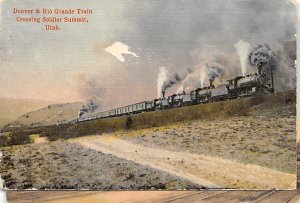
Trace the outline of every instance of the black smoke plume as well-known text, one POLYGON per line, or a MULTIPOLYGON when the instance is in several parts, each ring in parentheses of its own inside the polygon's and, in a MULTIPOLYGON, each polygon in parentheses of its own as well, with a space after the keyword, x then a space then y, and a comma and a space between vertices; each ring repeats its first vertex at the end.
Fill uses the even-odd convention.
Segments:
POLYGON ((206 64, 207 68, 208 75, 210 84, 210 86, 212 86, 215 79, 220 77, 224 76, 225 72, 225 67, 221 64, 214 62, 215 63, 210 63, 206 64))
POLYGON ((89 100, 89 102, 81 107, 80 111, 79 112, 79 116, 80 116, 86 113, 92 113, 99 107, 91 100, 89 100))
POLYGON ((266 65, 274 69, 276 64, 275 63, 275 54, 268 45, 258 45, 257 47, 253 49, 249 55, 249 60, 252 65, 256 66, 258 70, 258 74, 262 74, 263 70, 262 69, 264 65, 266 65))
POLYGON ((179 76, 179 74, 175 73, 171 78, 164 82, 163 86, 162 86, 161 90, 163 97, 164 97, 166 90, 174 85, 179 83, 184 79, 186 78, 188 74, 192 72, 192 71, 193 70, 189 69, 188 68, 187 73, 186 72, 183 76, 179 76))

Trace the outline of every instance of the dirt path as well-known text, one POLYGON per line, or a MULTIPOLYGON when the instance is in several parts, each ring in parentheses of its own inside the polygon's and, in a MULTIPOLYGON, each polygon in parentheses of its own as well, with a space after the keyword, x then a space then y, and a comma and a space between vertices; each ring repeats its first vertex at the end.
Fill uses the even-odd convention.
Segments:
POLYGON ((282 117, 267 117, 242 116, 238 117, 233 117, 225 119, 219 119, 203 121, 199 120, 159 127, 140 130, 114 132, 113 135, 118 136, 122 139, 148 147, 152 147, 172 151, 183 151, 188 153, 199 154, 231 160, 241 163, 258 165, 283 172, 296 174, 296 170, 295 127, 295 116, 290 116, 290 118, 282 117))
POLYGON ((84 147, 76 142, 61 141, 47 143, 31 144, 20 146, 2 148, 3 155, 0 166, 1 177, 5 180, 5 187, 11 189, 74 189, 121 190, 156 190, 161 189, 176 190, 184 188, 187 189, 200 189, 204 187, 187 180, 160 170, 112 155, 103 153, 99 151, 84 147))
POLYGON ((93 136, 74 140, 71 142, 76 142, 86 147, 122 158, 133 161, 140 164, 147 165, 154 168, 165 171, 174 175, 185 178, 190 181, 211 188, 216 188, 220 187, 231 188, 258 189, 270 189, 274 188, 279 189, 295 188, 296 184, 296 176, 291 174, 276 171, 263 167, 255 165, 237 163, 229 160, 184 152, 177 152, 154 148, 147 147, 129 142, 113 136, 106 135, 102 136, 93 136))

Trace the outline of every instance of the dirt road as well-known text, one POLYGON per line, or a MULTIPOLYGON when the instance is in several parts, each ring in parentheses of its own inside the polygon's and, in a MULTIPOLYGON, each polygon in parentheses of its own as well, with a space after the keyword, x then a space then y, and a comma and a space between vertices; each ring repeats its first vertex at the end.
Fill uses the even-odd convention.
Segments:
POLYGON ((152 167, 186 179, 194 183, 211 188, 216 188, 220 187, 231 188, 264 189, 271 189, 275 187, 278 189, 296 188, 296 175, 281 172, 273 170, 260 166, 249 164, 243 164, 232 161, 200 154, 196 154, 184 152, 175 152, 157 148, 147 147, 124 140, 120 139, 119 137, 108 135, 103 136, 94 136, 77 139, 70 141, 78 143, 83 146, 104 153, 109 154, 144 165, 152 167))

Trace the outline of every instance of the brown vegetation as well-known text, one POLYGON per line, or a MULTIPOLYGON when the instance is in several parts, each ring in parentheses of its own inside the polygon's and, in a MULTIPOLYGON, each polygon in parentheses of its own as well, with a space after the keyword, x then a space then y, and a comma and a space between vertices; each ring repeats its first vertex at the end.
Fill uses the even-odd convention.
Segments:
POLYGON ((32 143, 32 141, 29 135, 29 134, 24 131, 17 130, 9 133, 4 136, 0 136, 0 146, 4 146, 19 145, 32 143))
MULTIPOLYGON (((145 128, 162 126, 179 122, 195 120, 223 118, 235 116, 246 116, 257 107, 262 110, 279 107, 288 103, 295 103, 296 100, 295 91, 289 91, 275 94, 263 97, 257 97, 243 98, 213 103, 203 104, 161 111, 140 113, 140 114, 131 115, 132 121, 131 129, 135 130, 145 128)), ((94 120, 78 123, 71 123, 48 126, 42 126, 31 128, 22 128, 18 129, 21 130, 28 135, 33 134, 39 134, 46 137, 51 141, 89 135, 114 132, 118 130, 128 129, 126 124, 127 122, 128 116, 94 120)), ((11 127, 4 130, 7 131, 11 131, 11 127)), ((12 131, 12 136, 15 134, 12 131)), ((2 139, 3 135, 0 139, 2 139)))

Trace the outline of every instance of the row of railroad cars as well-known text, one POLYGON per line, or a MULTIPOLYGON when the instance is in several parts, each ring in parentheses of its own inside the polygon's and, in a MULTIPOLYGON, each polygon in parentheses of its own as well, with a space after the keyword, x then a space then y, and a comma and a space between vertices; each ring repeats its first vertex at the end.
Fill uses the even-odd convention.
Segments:
POLYGON ((273 86, 273 80, 272 83, 267 82, 261 78, 259 74, 253 74, 245 76, 240 76, 228 81, 228 83, 215 87, 212 84, 208 87, 200 88, 193 90, 188 93, 184 92, 180 94, 174 94, 166 98, 155 99, 152 101, 145 101, 130 105, 94 114, 86 116, 84 114, 79 116, 76 122, 86 121, 95 119, 113 117, 133 114, 145 112, 150 111, 154 111, 175 108, 183 106, 193 105, 206 103, 210 102, 214 102, 242 97, 251 96, 256 94, 267 93, 271 93, 274 91, 273 86))
POLYGON ((84 116, 79 116, 77 120, 78 122, 85 121, 102 118, 113 117, 132 114, 139 113, 147 111, 152 111, 153 109, 154 104, 153 101, 144 101, 138 103, 122 107, 106 111, 93 114, 94 115, 84 116))

